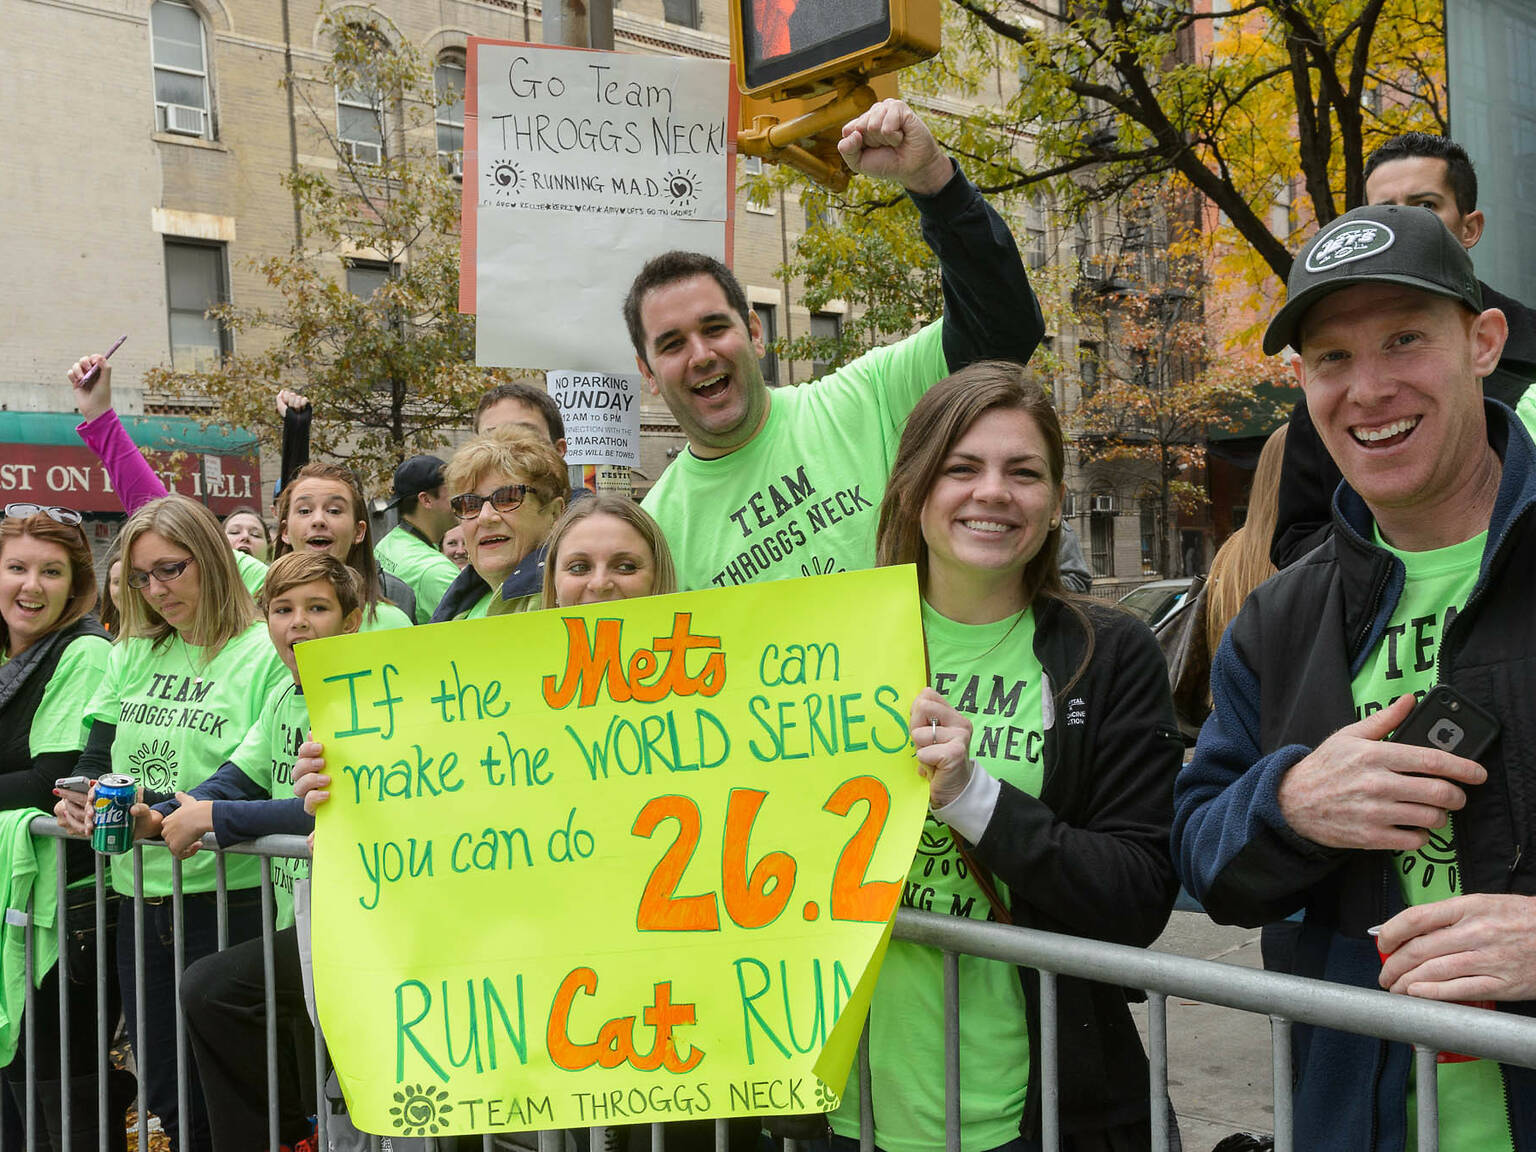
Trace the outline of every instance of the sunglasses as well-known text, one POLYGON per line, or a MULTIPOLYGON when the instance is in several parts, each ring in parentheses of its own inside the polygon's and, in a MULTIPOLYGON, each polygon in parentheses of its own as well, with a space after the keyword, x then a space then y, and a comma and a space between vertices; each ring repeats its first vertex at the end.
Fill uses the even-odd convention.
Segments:
POLYGON ((495 489, 488 497, 472 493, 465 493, 452 497, 449 502, 450 509, 459 520, 473 519, 479 516, 484 505, 489 502, 496 511, 504 513, 515 511, 522 503, 532 489, 526 484, 509 484, 495 489))
POLYGON ((22 502, 7 504, 4 509, 4 517, 9 518, 19 518, 23 519, 42 514, 58 523, 69 526, 81 526, 83 519, 82 513, 72 509, 56 506, 49 506, 22 502))
POLYGON ((179 578, 194 561, 194 556, 184 560, 156 565, 147 571, 134 569, 123 574, 123 581, 133 588, 140 589, 147 587, 152 577, 164 585, 179 578))

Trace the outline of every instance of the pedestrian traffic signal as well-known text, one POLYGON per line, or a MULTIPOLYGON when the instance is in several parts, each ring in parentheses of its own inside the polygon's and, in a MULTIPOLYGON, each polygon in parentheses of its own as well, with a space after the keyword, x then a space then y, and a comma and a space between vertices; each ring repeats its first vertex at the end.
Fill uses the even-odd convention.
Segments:
POLYGON ((940 46, 939 0, 730 0, 732 55, 739 89, 748 95, 772 99, 807 96, 835 90, 847 91, 876 75, 891 72, 935 55, 940 46))

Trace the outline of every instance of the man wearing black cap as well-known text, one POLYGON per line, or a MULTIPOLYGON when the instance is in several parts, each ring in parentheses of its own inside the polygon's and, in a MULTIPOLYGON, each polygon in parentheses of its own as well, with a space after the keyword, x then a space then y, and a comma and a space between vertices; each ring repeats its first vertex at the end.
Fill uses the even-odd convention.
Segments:
POLYGON ((382 568, 411 587, 415 595, 416 623, 428 623, 448 587, 459 574, 459 568, 440 551, 441 538, 456 522, 443 489, 445 462, 432 455, 418 455, 405 460, 395 471, 391 506, 398 506, 400 517, 398 525, 380 540, 374 552, 382 568))
MULTIPOLYGON (((1530 609, 1530 573, 1536 570, 1536 447, 1509 409, 1482 396, 1481 382, 1498 364, 1508 329, 1502 312, 1486 308, 1467 253, 1436 216, 1417 207, 1373 206, 1354 210, 1322 230, 1304 249, 1289 277, 1288 299, 1265 333, 1266 352, 1289 346, 1312 422, 1343 475, 1328 540, 1250 596, 1212 660, 1213 711, 1175 788, 1174 858, 1186 885, 1217 921, 1260 926, 1304 909, 1294 969, 1301 974, 1436 1000, 1493 1001, 1501 1011, 1536 1015, 1536 852, 1535 743, 1530 704, 1536 697, 1536 613, 1530 609), (1394 741, 1419 698, 1438 686, 1426 706, 1446 710, 1423 729, 1432 747, 1394 741), (1495 733, 1486 750, 1468 747, 1480 728, 1495 733)), ((1302 1028, 1296 1038, 1296 1147, 1401 1150, 1412 1137, 1414 1090, 1409 1047, 1319 1028, 1302 1028)), ((1452 1152, 1536 1149, 1536 1072, 1482 1060, 1440 1065, 1440 1148, 1452 1152)))
MULTIPOLYGON (((1484 214, 1477 208, 1478 184, 1473 163, 1464 148, 1446 137, 1411 131, 1389 139, 1369 155, 1364 168, 1366 202, 1373 205, 1392 204, 1423 207, 1437 215, 1463 246, 1471 250, 1484 235, 1484 214)), ((1276 521, 1270 553, 1276 567, 1284 567, 1317 545, 1328 530, 1330 501, 1341 477, 1339 469, 1323 448, 1302 401, 1294 410, 1286 439, 1276 521)), ((1484 393, 1513 407, 1536 378, 1536 313, 1518 301, 1480 282, 1485 306, 1498 308, 1505 316, 1510 331, 1497 368, 1483 380, 1484 393)))

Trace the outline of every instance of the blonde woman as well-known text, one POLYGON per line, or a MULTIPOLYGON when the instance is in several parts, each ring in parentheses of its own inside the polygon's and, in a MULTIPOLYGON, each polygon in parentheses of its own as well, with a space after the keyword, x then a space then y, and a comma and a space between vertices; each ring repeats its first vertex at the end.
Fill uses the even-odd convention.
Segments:
MULTIPOLYGON (((137 781, 150 803, 167 800, 202 782, 230 757, 260 715, 262 703, 287 674, 243 582, 220 524, 203 505, 173 494, 148 502, 132 515, 122 531, 121 628, 88 714, 94 725, 79 765, 83 774, 121 773, 137 781)), ((167 853, 150 852, 143 858, 144 940, 136 943, 132 918, 124 917, 118 935, 118 968, 128 1029, 150 1111, 160 1118, 172 1148, 208 1149, 207 1119, 193 1068, 188 1117, 178 1112, 174 1023, 176 1017, 172 909, 171 861, 167 853), (142 1005, 135 998, 136 972, 142 970, 145 992, 142 1005)), ((182 863, 184 957, 188 963, 217 949, 216 864, 212 854, 199 854, 182 863)), ((229 942, 251 938, 261 932, 257 858, 234 856, 227 862, 229 942)), ((111 859, 112 886, 125 896, 133 893, 133 858, 126 853, 111 859)), ((80 816, 62 801, 56 812, 65 821, 80 816)))
POLYGON ((452 512, 463 526, 469 562, 445 594, 433 616, 433 622, 537 609, 544 580, 544 542, 571 495, 566 464, 548 440, 520 425, 506 425, 467 441, 455 454, 444 475, 452 512))

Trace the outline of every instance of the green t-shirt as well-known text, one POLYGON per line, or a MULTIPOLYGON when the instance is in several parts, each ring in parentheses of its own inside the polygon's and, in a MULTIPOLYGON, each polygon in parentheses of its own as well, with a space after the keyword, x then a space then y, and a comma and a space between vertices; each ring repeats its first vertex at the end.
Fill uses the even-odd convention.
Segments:
MULTIPOLYGON (((1034 652, 1035 623, 1032 609, 990 625, 968 626, 948 620, 925 605, 922 612, 934 688, 973 721, 972 755, 991 775, 1036 796, 1043 776, 1043 674, 1034 652)), ((888 1152, 928 1152, 945 1144, 943 960, 940 952, 902 940, 892 940, 872 999, 869 1026, 876 1145, 888 1152)), ((964 1152, 984 1152, 1018 1138, 1030 1071, 1026 1000, 1017 969, 1010 963, 960 956, 960 1062, 967 1087, 961 1101, 961 1145, 964 1152)), ((903 903, 930 911, 981 920, 991 918, 990 903, 957 851, 950 828, 929 815, 905 886, 903 903)), ((859 1132, 859 1088, 852 1078, 831 1123, 840 1135, 857 1139, 859 1132)), ((1006 885, 997 884, 999 897, 1008 900, 1006 885)))
POLYGON ((61 654, 32 719, 29 737, 29 751, 33 757, 52 752, 70 752, 83 750, 91 725, 88 706, 101 680, 111 649, 111 642, 99 636, 79 636, 69 644, 61 654))
MULTIPOLYGON (((157 645, 142 637, 126 638, 113 645, 99 689, 90 706, 91 719, 117 725, 112 750, 112 772, 128 775, 148 789, 163 793, 187 790, 210 777, 242 741, 261 714, 261 705, 274 688, 290 678, 269 638, 265 624, 259 620, 224 645, 214 659, 205 662, 205 652, 174 635, 157 645)), ((144 852, 144 892, 149 896, 169 895, 171 891, 171 861, 166 851, 144 852)), ((216 886, 213 854, 199 853, 183 863, 183 887, 187 892, 210 891, 216 886)), ((227 869, 229 888, 252 887, 259 881, 259 865, 256 857, 230 856, 227 869)), ((124 895, 132 892, 132 855, 124 854, 112 857, 113 886, 124 895)))
MULTIPOLYGON (((309 725, 306 701, 300 688, 290 681, 273 689, 258 720, 228 759, 275 799, 288 799, 295 795, 292 779, 297 750, 306 737, 309 725)), ((272 861, 272 874, 276 907, 276 928, 281 929, 294 924, 293 887, 295 881, 309 877, 309 861, 277 856, 272 861)))
POLYGON ((409 616, 401 609, 393 604, 380 601, 371 610, 364 606, 359 632, 365 633, 409 627, 414 625, 409 616))
POLYGON ((459 573, 458 567, 443 554, 402 524, 397 526, 380 540, 375 548, 376 559, 382 568, 411 587, 415 595, 417 623, 428 623, 442 598, 459 573))
POLYGON ((454 617, 458 620, 477 619, 486 618, 490 613, 490 608, 497 595, 496 590, 488 590, 470 609, 454 617))
POLYGON ((949 372, 942 349, 942 322, 936 322, 897 344, 875 349, 825 378, 805 385, 772 389, 770 410, 762 431, 741 449, 719 459, 700 459, 687 450, 669 465, 642 504, 662 528, 675 560, 680 591, 869 568, 874 564, 877 513, 905 420, 921 394, 949 372))
POLYGON ((254 599, 259 599, 267 575, 268 565, 262 561, 243 552, 232 551, 241 580, 254 599))
MULTIPOLYGON (((1383 636, 1351 683, 1357 717, 1379 711, 1407 691, 1421 696, 1437 682, 1436 661, 1440 639, 1474 588, 1487 538, 1487 532, 1446 548, 1421 552, 1403 552, 1388 545, 1375 530, 1376 544, 1391 551, 1406 567, 1404 590, 1383 636)), ((1513 1152, 1504 1105, 1504 1092, 1497 1062, 1483 1061, 1443 1064, 1438 1067, 1440 1147, 1445 1152, 1513 1152)), ((1461 894, 1455 851, 1453 820, 1445 828, 1431 831, 1429 841, 1416 852, 1397 854, 1397 870, 1404 900, 1409 905, 1426 904, 1461 894)), ((1407 1147, 1416 1147, 1415 1089, 1410 1081, 1407 1147)))
POLYGON ((1526 429, 1529 434, 1536 438, 1536 383, 1532 383, 1522 395, 1515 408, 1515 413, 1526 429))

